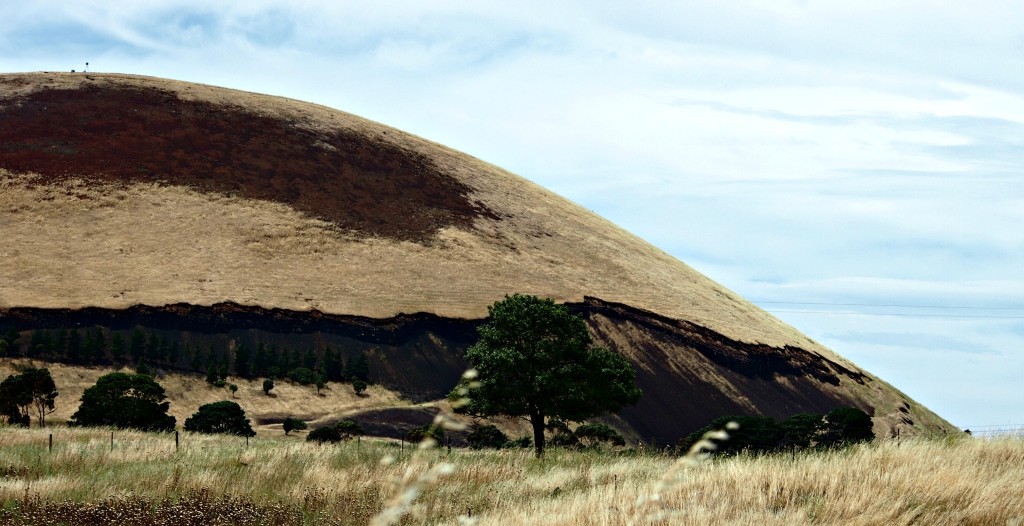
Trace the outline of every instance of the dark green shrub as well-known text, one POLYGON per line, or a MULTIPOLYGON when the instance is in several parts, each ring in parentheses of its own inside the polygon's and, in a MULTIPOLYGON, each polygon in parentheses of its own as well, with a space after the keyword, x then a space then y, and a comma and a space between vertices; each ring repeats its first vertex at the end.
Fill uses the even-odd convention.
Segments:
POLYGON ((283 423, 283 428, 286 435, 287 435, 293 430, 304 430, 308 427, 306 422, 301 420, 290 417, 287 417, 283 423))
POLYGON ((274 381, 269 378, 263 379, 262 389, 265 395, 269 395, 271 390, 275 387, 274 381))
POLYGON ((869 415, 859 409, 848 407, 843 407, 831 411, 824 416, 818 446, 828 448, 845 447, 853 444, 872 440, 874 438, 872 421, 869 415))
POLYGON ((304 367, 299 367, 288 371, 288 378, 294 382, 303 385, 310 385, 315 383, 316 377, 315 373, 311 369, 304 367))
POLYGON ((607 443, 612 445, 621 446, 625 445, 625 440, 616 430, 604 424, 598 423, 588 423, 580 426, 574 431, 574 436, 583 444, 587 446, 595 446, 602 443, 607 443))
POLYGON ((355 436, 359 436, 364 434, 364 430, 359 423, 351 419, 345 419, 336 423, 334 427, 339 432, 342 437, 349 438, 355 436))
POLYGON ((495 426, 488 424, 489 425, 478 426, 471 432, 466 437, 470 447, 474 449, 492 448, 496 449, 504 447, 508 444, 508 436, 495 426))
POLYGON ((321 426, 314 429, 307 434, 306 440, 321 443, 335 443, 342 440, 342 435, 335 426, 321 426))
POLYGON ((361 380, 354 380, 352 386, 353 384, 353 389, 356 394, 361 396, 363 392, 367 389, 368 386, 366 382, 361 380))
POLYGON ((429 425, 423 425, 409 431, 406 436, 406 439, 411 442, 419 442, 429 437, 439 443, 443 442, 445 438, 445 434, 442 428, 429 425))

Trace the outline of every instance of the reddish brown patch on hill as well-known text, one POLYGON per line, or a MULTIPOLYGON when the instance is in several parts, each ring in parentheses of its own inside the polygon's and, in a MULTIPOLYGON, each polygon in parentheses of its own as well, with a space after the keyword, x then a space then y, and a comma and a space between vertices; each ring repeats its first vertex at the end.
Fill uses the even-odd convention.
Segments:
POLYGON ((0 169, 41 174, 45 184, 76 176, 111 182, 153 182, 186 186, 204 192, 218 192, 248 198, 280 202, 359 234, 422 242, 446 226, 470 228, 477 217, 497 217, 489 210, 469 198, 469 187, 441 172, 427 156, 398 147, 384 139, 341 129, 323 132, 301 127, 298 122, 258 115, 241 107, 186 100, 159 88, 84 86, 78 89, 42 89, 0 106, 0 169))

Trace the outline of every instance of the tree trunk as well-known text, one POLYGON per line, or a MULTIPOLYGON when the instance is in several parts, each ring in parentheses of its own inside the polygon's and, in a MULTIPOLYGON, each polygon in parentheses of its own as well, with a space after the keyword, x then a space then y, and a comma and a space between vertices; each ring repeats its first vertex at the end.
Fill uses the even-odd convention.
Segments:
POLYGON ((533 428, 534 436, 535 453, 537 458, 542 458, 545 446, 544 429, 544 414, 538 410, 534 410, 531 415, 531 423, 533 428))

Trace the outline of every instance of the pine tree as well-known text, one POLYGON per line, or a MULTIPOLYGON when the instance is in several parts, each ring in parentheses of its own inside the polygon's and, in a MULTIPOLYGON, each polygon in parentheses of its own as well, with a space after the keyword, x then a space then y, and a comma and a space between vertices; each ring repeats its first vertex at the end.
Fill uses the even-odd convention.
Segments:
POLYGON ((170 345, 169 356, 168 363, 173 367, 177 366, 181 358, 181 352, 180 343, 176 338, 170 345))
POLYGON ((136 363, 146 356, 146 338, 144 333, 139 329, 137 328, 133 331, 130 343, 130 355, 132 359, 136 363))
POLYGON ((68 334, 66 352, 67 361, 72 364, 78 364, 82 363, 82 343, 81 336, 77 330, 78 329, 72 329, 68 334))
POLYGON ((111 337, 110 347, 110 351, 114 364, 119 364, 124 362, 125 354, 125 345, 124 340, 120 333, 114 332, 111 337))
POLYGON ((263 342, 258 342, 252 369, 253 376, 267 376, 271 360, 269 350, 263 342))
POLYGON ((326 376, 329 381, 338 382, 344 381, 345 377, 344 364, 340 352, 327 346, 324 352, 323 369, 326 376))
POLYGON ((358 379, 369 383, 369 367, 367 355, 363 350, 356 357, 356 358, 348 363, 347 370, 350 377, 354 380, 358 379))
POLYGON ((64 359, 68 336, 65 327, 61 327, 56 330, 51 341, 51 346, 45 355, 52 359, 59 360, 64 359))
POLYGON ((234 368, 235 375, 242 378, 251 378, 251 364, 252 358, 250 349, 245 344, 241 344, 236 348, 234 368))
POLYGON ((307 349, 307 350, 303 358, 303 366, 309 369, 316 369, 317 363, 317 358, 315 350, 311 347, 307 349))

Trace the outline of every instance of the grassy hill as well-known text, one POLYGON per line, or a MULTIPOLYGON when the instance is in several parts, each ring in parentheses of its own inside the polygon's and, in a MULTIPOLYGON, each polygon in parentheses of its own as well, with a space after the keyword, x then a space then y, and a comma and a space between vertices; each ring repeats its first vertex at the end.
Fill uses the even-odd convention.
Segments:
POLYGON ((0 75, 0 294, 0 329, 18 331, 21 342, 13 355, 29 355, 32 338, 42 330, 100 330, 107 346, 114 335, 142 331, 184 344, 198 341, 229 363, 236 345, 270 342, 323 355, 327 346, 368 354, 378 382, 414 400, 437 399, 450 389, 465 366, 461 356, 490 304, 510 293, 536 294, 567 303, 586 320, 597 342, 619 351, 635 363, 644 398, 612 419, 632 439, 673 441, 721 414, 742 412, 780 417, 850 404, 873 414, 878 434, 954 431, 950 424, 879 379, 669 255, 585 209, 514 174, 422 138, 336 110, 294 100, 156 78, 111 74, 28 73, 0 75))

